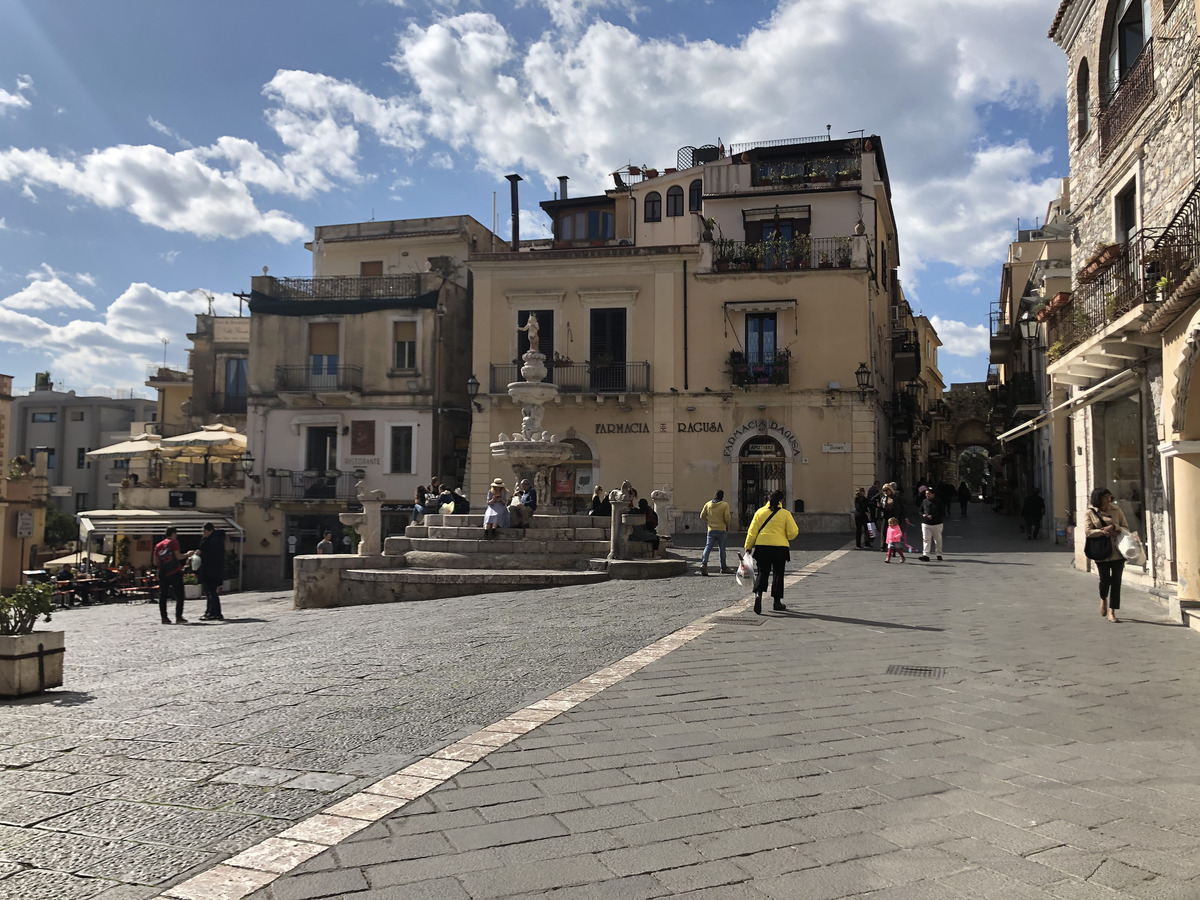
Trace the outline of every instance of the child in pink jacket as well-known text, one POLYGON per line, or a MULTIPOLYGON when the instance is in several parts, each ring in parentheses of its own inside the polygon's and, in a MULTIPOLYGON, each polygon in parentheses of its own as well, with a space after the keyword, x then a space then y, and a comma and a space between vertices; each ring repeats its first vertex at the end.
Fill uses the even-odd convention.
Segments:
POLYGON ((900 561, 905 563, 904 548, 904 540, 903 533, 897 518, 893 517, 888 519, 888 526, 886 532, 887 551, 885 563, 890 563, 893 553, 899 554, 900 561))

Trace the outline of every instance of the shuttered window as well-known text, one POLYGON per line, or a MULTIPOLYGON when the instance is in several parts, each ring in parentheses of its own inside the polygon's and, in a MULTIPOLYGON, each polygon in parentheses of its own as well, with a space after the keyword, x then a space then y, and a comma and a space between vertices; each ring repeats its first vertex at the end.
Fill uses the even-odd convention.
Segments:
POLYGON ((403 321, 394 323, 394 368, 399 369, 413 369, 417 368, 416 355, 416 322, 410 321, 403 321))
POLYGON ((383 261, 365 261, 360 263, 360 276, 383 276, 383 261))

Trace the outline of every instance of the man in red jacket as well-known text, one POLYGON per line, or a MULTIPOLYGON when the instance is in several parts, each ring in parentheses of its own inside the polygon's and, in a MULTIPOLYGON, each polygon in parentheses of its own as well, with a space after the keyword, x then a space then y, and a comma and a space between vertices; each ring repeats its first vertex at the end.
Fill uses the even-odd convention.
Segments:
POLYGON ((167 625, 172 624, 167 611, 168 591, 174 591, 176 603, 176 624, 186 624, 187 620, 183 616, 184 601, 183 562, 187 557, 181 555, 181 550, 177 537, 177 528, 171 527, 166 530, 166 538, 154 546, 153 557, 158 573, 160 592, 159 602, 162 624, 167 625))

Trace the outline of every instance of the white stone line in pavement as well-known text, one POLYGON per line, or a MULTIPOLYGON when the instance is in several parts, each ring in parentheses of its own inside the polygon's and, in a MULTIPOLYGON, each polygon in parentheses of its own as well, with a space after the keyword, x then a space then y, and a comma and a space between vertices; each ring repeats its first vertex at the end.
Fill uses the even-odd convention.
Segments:
MULTIPOLYGON (((584 702, 712 629, 714 617, 750 608, 752 596, 683 627, 616 662, 384 778, 282 832, 163 892, 157 900, 239 900, 266 886, 306 861, 445 783, 487 755, 584 702)), ((849 552, 845 547, 803 567, 784 582, 790 587, 849 552)))

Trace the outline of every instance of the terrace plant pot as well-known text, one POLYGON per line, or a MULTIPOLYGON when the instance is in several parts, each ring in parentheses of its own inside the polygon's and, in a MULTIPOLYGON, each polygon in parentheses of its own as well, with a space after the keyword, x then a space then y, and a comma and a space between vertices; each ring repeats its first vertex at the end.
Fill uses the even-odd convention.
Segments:
POLYGON ((0 635, 0 696, 13 697, 37 693, 63 684, 63 668, 65 633, 61 631, 39 631, 26 634, 10 635, 0 635))

